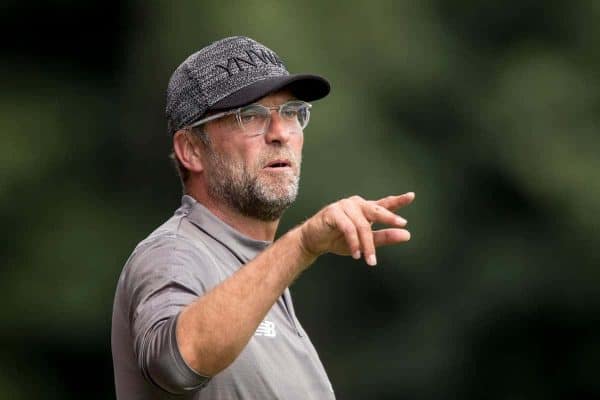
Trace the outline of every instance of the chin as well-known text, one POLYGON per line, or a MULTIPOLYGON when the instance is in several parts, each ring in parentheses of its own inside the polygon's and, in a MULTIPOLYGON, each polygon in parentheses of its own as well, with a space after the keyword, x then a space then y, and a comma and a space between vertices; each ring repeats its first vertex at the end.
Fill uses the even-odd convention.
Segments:
POLYGON ((263 199, 268 202, 279 203, 291 203, 296 200, 297 194, 297 188, 289 188, 285 189, 281 188, 277 188, 280 190, 271 190, 267 192, 263 192, 263 199))

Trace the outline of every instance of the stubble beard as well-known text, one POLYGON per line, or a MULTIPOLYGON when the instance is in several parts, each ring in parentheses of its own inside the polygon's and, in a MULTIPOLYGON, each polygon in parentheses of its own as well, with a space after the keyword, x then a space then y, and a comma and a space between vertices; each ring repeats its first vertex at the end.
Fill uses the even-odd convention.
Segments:
POLYGON ((253 167, 246 167, 242 162, 217 153, 211 149, 207 149, 210 167, 207 173, 208 193, 214 200, 223 202, 243 215, 265 221, 274 221, 280 219, 286 209, 292 205, 298 194, 301 160, 289 151, 277 151, 262 155, 253 167), (272 159, 287 158, 292 162, 292 172, 270 172, 261 168, 272 159))

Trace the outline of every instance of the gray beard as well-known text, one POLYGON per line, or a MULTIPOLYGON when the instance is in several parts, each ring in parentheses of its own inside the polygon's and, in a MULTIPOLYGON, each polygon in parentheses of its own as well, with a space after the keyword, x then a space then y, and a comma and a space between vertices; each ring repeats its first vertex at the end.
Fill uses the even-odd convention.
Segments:
POLYGON ((210 171, 207 171, 208 193, 213 199, 223 202, 243 215, 265 221, 274 221, 280 219, 286 209, 290 207, 297 197, 299 184, 299 173, 300 163, 298 159, 293 162, 298 168, 298 174, 279 176, 260 176, 257 172, 256 176, 251 176, 242 163, 227 159, 211 150, 207 150, 207 154, 210 161, 210 171))

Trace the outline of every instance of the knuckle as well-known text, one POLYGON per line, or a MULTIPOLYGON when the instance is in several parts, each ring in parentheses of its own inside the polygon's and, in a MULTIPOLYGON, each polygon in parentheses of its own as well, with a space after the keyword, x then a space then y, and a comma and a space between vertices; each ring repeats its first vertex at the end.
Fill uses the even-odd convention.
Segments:
POLYGON ((338 203, 340 207, 347 207, 351 201, 351 199, 343 199, 338 202, 338 203))
POLYGON ((350 234, 352 231, 351 227, 348 224, 344 223, 339 225, 339 229, 342 233, 346 234, 350 234))
POLYGON ((357 223, 357 228, 361 231, 370 231, 371 226, 368 222, 364 221, 360 221, 362 222, 357 223))
POLYGON ((322 221, 327 225, 331 227, 333 227, 337 225, 337 213, 335 209, 325 209, 322 215, 322 221))
POLYGON ((353 239, 357 237, 356 231, 353 229, 349 227, 346 227, 343 232, 345 236, 351 239, 353 239))
POLYGON ((384 208, 376 204, 374 204, 372 208, 372 211, 377 214, 385 213, 384 212, 384 208))
POLYGON ((360 202, 365 200, 360 196, 358 195, 354 195, 350 197, 349 200, 351 200, 355 202, 360 202))
POLYGON ((335 213, 338 208, 339 207, 335 204, 331 204, 324 208, 324 214, 328 215, 332 215, 335 214, 335 213))
POLYGON ((322 221, 324 225, 330 228, 333 228, 335 225, 332 219, 329 215, 324 215, 322 221))

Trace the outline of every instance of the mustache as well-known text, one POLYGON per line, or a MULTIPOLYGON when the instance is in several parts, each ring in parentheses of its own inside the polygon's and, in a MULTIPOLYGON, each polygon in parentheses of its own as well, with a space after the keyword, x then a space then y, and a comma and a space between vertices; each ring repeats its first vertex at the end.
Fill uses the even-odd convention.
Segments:
POLYGON ((275 159, 286 159, 290 161, 292 167, 299 167, 301 163, 301 157, 295 154, 291 149, 287 148, 280 148, 282 149, 272 150, 266 151, 259 156, 259 165, 263 166, 267 164, 271 161, 275 159))

